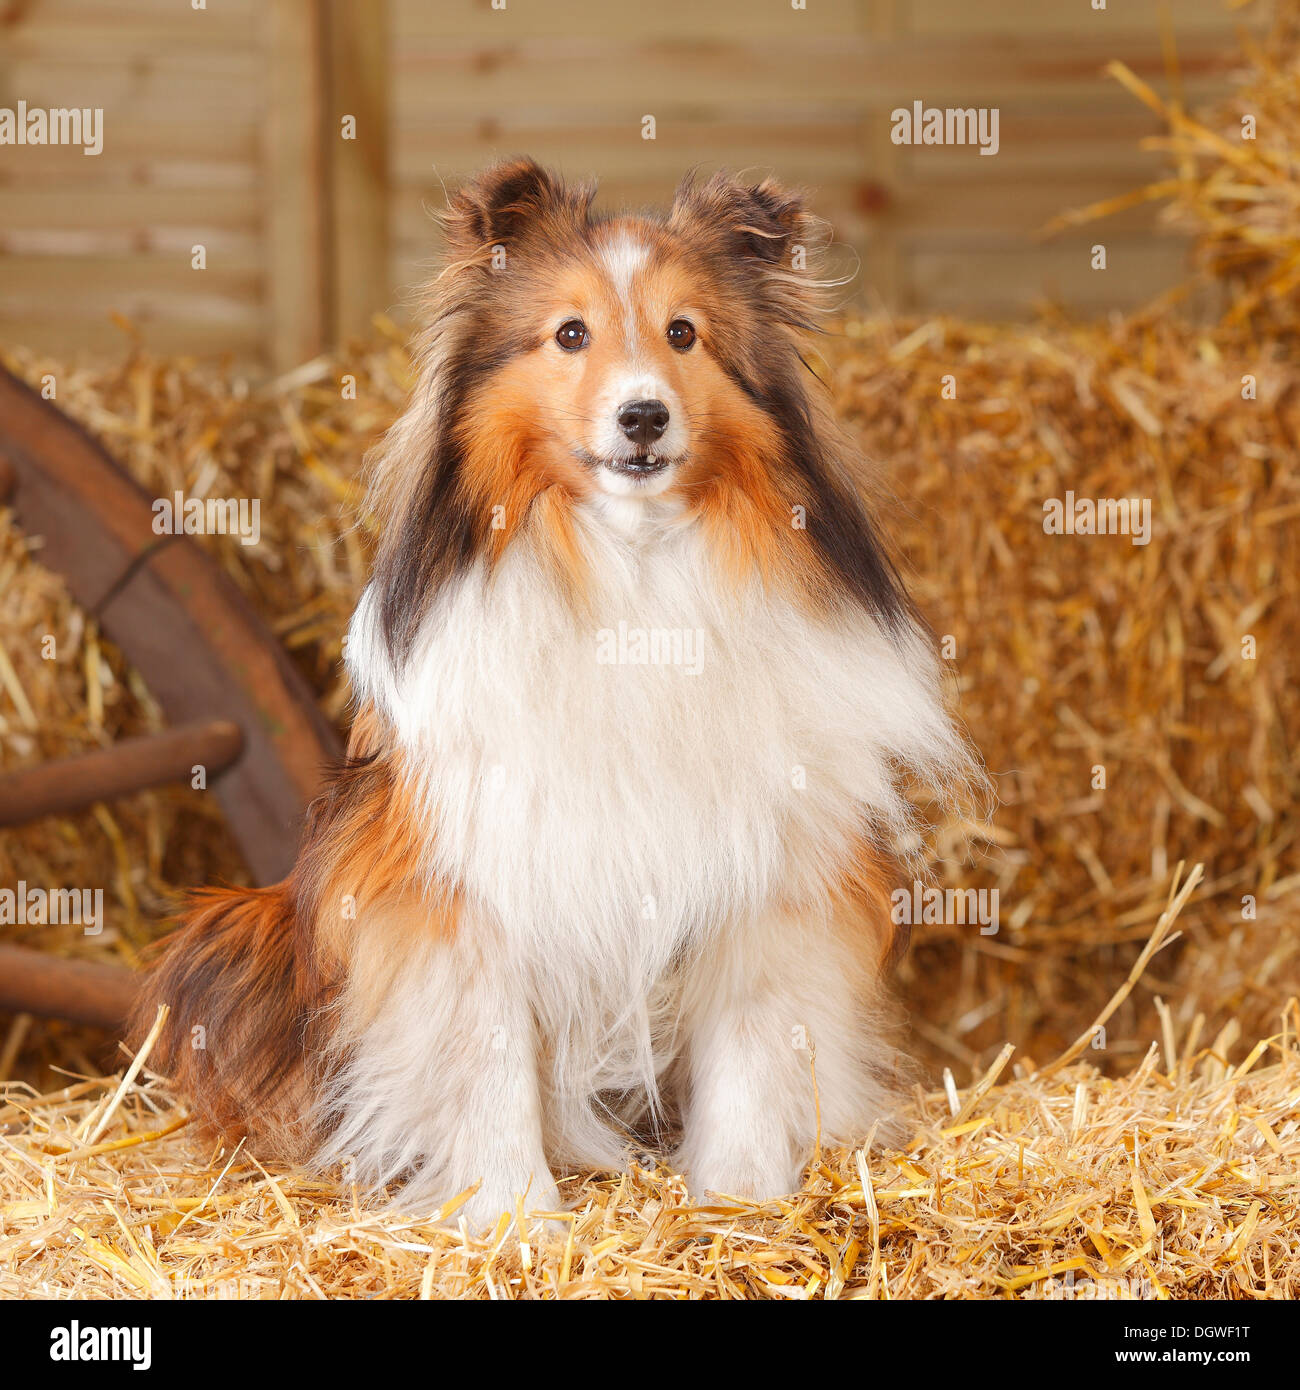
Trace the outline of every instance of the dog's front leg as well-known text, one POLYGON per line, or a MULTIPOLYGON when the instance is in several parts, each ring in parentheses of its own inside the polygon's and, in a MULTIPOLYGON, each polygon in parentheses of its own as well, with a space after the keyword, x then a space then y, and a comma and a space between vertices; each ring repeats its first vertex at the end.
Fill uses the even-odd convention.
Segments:
POLYGON ((881 1079, 894 1055, 884 1042, 872 1006, 876 972, 871 942, 858 942, 828 921, 776 912, 726 929, 694 964, 683 998, 687 1086, 683 1143, 678 1159, 697 1198, 706 1192, 762 1200, 795 1191, 819 1133, 825 1142, 858 1142, 889 1107, 889 1086, 881 1079))
POLYGON ((363 1180, 386 1182, 402 1173, 410 1175, 396 1201, 403 1209, 426 1209, 446 1202, 477 1182, 479 1191, 449 1219, 464 1217, 475 1231, 487 1229, 525 1193, 524 1210, 555 1210, 560 1199, 543 1148, 537 1028, 526 978, 490 926, 462 919, 449 940, 428 940, 394 954, 381 933, 360 952, 371 956, 367 969, 354 970, 347 1016, 370 1015, 350 1051, 332 1107, 340 1121, 330 1141, 332 1159, 352 1163, 363 1180))

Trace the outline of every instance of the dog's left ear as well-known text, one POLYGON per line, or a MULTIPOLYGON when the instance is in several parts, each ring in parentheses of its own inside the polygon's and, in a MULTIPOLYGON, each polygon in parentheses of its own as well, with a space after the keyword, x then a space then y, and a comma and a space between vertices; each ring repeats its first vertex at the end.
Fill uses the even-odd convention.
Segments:
POLYGON ((802 230, 815 222, 806 209, 802 192, 786 189, 770 177, 755 185, 746 185, 723 171, 713 175, 701 185, 691 175, 678 187, 669 222, 680 230, 709 231, 726 234, 739 240, 750 255, 772 264, 781 264, 802 230))
POLYGON ((774 308, 791 323, 804 328, 819 305, 821 284, 818 271, 826 240, 825 224, 808 211, 803 191, 787 189, 770 177, 754 185, 746 184, 723 171, 700 183, 689 175, 677 191, 669 219, 669 227, 698 242, 723 244, 718 248, 730 257, 739 257, 761 272, 774 308))

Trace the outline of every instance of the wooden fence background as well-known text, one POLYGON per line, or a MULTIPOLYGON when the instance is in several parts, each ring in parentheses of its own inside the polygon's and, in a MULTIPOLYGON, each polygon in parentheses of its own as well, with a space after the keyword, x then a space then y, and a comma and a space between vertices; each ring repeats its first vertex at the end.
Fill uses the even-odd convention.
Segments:
POLYGON ((282 368, 365 326, 375 310, 397 314, 437 248, 428 213, 451 183, 498 154, 528 152, 575 175, 599 174, 605 203, 662 201, 688 165, 768 171, 817 190, 816 206, 863 256, 862 297, 906 310, 1016 317, 1044 296, 1089 313, 1133 304, 1181 276, 1185 251, 1144 209, 1046 243, 1034 233, 1055 212, 1135 187, 1163 166, 1137 142, 1158 132, 1158 121, 1100 70, 1115 57, 1167 92, 1165 35, 1175 36, 1184 103, 1197 107, 1227 90, 1241 15, 1220 0, 1170 0, 1136 0, 946 0, 758 0, 503 0, 245 0, 0 0, 0 107, 103 107, 104 151, 93 159, 75 148, 0 145, 0 341, 72 353, 121 349, 123 315, 160 351, 216 353, 282 368), (1001 151, 993 158, 969 148, 894 146, 889 111, 919 99, 931 106, 999 107, 1001 151), (1099 238, 1108 244, 1108 270, 1092 271, 1086 249, 1099 238), (656 140, 642 139, 643 116, 656 117, 656 140), (206 269, 191 268, 193 246, 205 247, 206 269), (343 140, 343 117, 355 117, 356 139, 343 140))

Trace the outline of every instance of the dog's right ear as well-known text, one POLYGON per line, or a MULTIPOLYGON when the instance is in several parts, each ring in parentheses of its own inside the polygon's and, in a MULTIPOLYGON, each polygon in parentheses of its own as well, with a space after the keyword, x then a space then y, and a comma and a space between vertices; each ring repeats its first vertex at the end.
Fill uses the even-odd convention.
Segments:
POLYGON ((497 245, 508 248, 533 226, 560 220, 571 226, 574 221, 585 222, 594 194, 594 187, 569 187, 530 158, 522 157, 493 164, 454 192, 442 220, 450 262, 470 262, 497 245))

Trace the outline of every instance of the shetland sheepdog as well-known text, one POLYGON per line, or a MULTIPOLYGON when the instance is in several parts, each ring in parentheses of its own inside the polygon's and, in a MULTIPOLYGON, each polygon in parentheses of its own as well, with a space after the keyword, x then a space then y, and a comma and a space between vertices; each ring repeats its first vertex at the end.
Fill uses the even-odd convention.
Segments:
POLYGON ((822 237, 802 198, 770 181, 687 178, 667 214, 596 216, 592 188, 569 185, 527 159, 495 165, 455 194, 445 215, 446 263, 432 285, 413 398, 372 459, 369 503, 380 531, 373 573, 350 623, 344 654, 357 705, 346 761, 311 810, 297 867, 278 886, 201 892, 145 986, 136 1033, 166 1001, 172 1013, 150 1063, 175 1077, 215 1126, 373 1187, 403 1181, 402 1205, 430 1209, 474 1188, 460 1214, 482 1227, 507 1210, 557 1208, 556 1172, 616 1168, 657 1139, 694 1193, 762 1200, 795 1190, 816 1142, 858 1142, 892 1113, 898 1058, 885 1027, 887 969, 905 944, 888 899, 916 821, 908 786, 960 787, 973 765, 942 700, 940 666, 856 485, 853 455, 802 352, 827 284, 813 268, 822 237))

